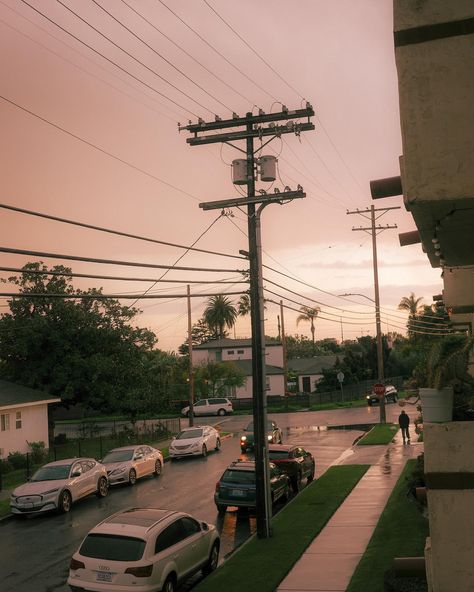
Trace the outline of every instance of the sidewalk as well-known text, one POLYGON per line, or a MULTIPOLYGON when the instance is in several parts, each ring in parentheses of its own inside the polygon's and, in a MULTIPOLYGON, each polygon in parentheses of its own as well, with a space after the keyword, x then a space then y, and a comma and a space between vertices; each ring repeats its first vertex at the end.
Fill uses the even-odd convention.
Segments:
POLYGON ((302 556, 279 586, 276 592, 345 592, 353 574, 365 550, 387 501, 408 459, 417 457, 423 450, 423 444, 403 445, 400 432, 397 432, 394 443, 387 446, 355 446, 351 455, 345 455, 339 464, 371 464, 370 468, 333 516, 319 535, 309 546, 302 556))

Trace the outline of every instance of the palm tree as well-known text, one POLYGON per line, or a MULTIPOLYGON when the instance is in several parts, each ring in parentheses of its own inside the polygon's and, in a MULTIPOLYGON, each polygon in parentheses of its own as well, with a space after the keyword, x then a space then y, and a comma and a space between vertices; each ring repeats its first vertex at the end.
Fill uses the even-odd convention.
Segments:
POLYGON ((318 315, 320 311, 320 307, 313 307, 302 306, 300 309, 301 313, 296 320, 297 325, 302 321, 310 322, 310 327, 312 335, 312 341, 314 346, 315 340, 315 332, 314 321, 318 315))
POLYGON ((398 306, 399 310, 408 311, 408 317, 407 328, 409 337, 414 337, 415 334, 412 328, 412 324, 417 318, 423 308, 424 307, 420 304, 423 299, 422 297, 416 298, 414 292, 411 292, 409 297, 403 297, 398 306))
POLYGON ((249 293, 245 293, 240 296, 238 303, 238 315, 243 316, 250 314, 251 306, 249 293))
POLYGON ((225 329, 226 327, 230 329, 234 326, 238 314, 236 309, 230 300, 223 295, 217 295, 209 298, 206 309, 204 311, 203 317, 208 326, 215 332, 217 338, 220 339, 225 338, 227 333, 225 329))

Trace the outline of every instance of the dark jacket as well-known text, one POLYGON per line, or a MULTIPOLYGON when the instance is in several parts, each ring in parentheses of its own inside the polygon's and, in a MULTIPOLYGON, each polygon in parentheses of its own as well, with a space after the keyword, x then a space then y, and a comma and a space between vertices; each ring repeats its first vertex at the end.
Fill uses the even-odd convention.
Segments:
POLYGON ((406 428, 408 427, 410 423, 410 419, 407 413, 401 413, 398 418, 399 426, 402 428, 406 428))

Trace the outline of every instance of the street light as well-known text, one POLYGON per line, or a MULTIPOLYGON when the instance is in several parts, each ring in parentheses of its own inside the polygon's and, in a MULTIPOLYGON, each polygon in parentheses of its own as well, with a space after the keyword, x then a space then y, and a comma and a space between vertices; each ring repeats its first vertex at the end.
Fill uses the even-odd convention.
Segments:
MULTIPOLYGON (((375 304, 376 324, 376 339, 377 353, 378 375, 379 382, 383 383, 384 374, 383 361, 383 353, 382 336, 380 318, 380 305, 378 299, 378 292, 376 292, 377 300, 375 300, 363 294, 357 293, 347 293, 338 295, 342 297, 349 296, 362 296, 375 304)), ((383 395, 380 400, 380 423, 386 423, 385 404, 385 398, 383 395)))

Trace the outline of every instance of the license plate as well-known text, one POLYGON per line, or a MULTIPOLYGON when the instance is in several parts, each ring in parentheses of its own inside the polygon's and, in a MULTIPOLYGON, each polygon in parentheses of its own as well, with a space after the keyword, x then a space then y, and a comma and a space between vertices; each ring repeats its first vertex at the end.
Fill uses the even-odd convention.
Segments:
POLYGON ((245 496, 245 491, 240 489, 235 489, 231 490, 231 495, 238 497, 242 497, 245 496))
POLYGON ((107 572, 98 572, 96 577, 97 581, 110 582, 112 581, 112 574, 107 572))

